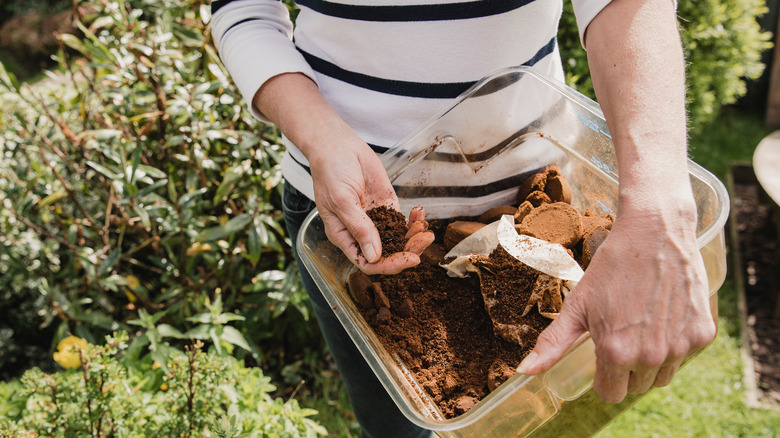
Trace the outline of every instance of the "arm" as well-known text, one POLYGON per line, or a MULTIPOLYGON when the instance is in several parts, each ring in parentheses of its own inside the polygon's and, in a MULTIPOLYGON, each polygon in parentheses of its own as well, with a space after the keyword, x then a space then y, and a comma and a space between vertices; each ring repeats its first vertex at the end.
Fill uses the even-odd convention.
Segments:
POLYGON ((273 122, 304 154, 309 161, 314 183, 315 199, 329 239, 366 273, 395 273, 419 263, 419 253, 433 241, 433 233, 424 232, 424 211, 420 208, 410 212, 410 239, 404 252, 380 259, 381 245, 378 232, 364 211, 374 206, 387 205, 399 209, 398 200, 378 157, 336 113, 324 98, 314 82, 315 74, 291 42, 293 28, 286 6, 277 0, 213 0, 212 5, 213 15, 211 25, 220 56, 256 117, 273 122))
POLYGON ((404 251, 380 259, 381 247, 378 231, 364 211, 372 207, 386 205, 399 210, 398 200, 385 170, 376 154, 338 115, 322 95, 314 82, 302 74, 288 73, 273 77, 260 88, 253 99, 253 105, 274 122, 280 129, 301 151, 309 161, 314 185, 315 200, 329 239, 366 273, 397 273, 420 262, 419 253, 433 241, 433 232, 422 232, 424 215, 423 209, 414 209, 410 215, 410 239, 404 251))
POLYGON ((706 274, 696 241, 696 210, 687 169, 684 63, 673 3, 669 0, 613 0, 589 24, 585 38, 594 85, 616 147, 620 177, 617 218, 609 237, 597 252, 582 280, 567 298, 561 315, 541 335, 535 349, 521 365, 520 372, 535 374, 550 368, 582 333, 589 331, 596 346, 597 366, 593 389, 607 402, 620 402, 627 393, 643 393, 653 386, 666 386, 685 358, 702 348, 714 339, 716 328, 710 309, 706 274))

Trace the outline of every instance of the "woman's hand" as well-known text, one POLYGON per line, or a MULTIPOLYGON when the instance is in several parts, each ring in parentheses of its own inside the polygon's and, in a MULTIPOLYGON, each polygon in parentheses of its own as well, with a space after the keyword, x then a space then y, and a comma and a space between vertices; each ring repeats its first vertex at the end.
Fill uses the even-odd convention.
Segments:
POLYGON ((681 212, 674 206, 671 212, 621 211, 608 237, 597 251, 581 281, 567 296, 561 314, 540 336, 534 351, 518 370, 527 374, 536 374, 550 368, 582 334, 588 331, 596 346, 597 367, 593 387, 604 401, 621 402, 627 393, 644 393, 651 387, 668 385, 684 360, 710 343, 715 338, 716 326, 710 310, 707 277, 695 237, 695 220, 691 220, 690 212, 681 212))
POLYGON ((399 210, 398 199, 378 156, 339 116, 322 95, 314 82, 302 73, 286 73, 271 78, 255 94, 253 104, 280 128, 283 133, 299 148, 309 161, 314 187, 315 201, 324 223, 327 236, 354 263, 367 274, 393 274, 420 263, 419 255, 433 240, 433 233, 425 230, 424 211, 419 207, 410 212, 408 241, 404 252, 383 257, 378 231, 366 213, 369 208, 386 206, 399 210))
POLYGON ((419 255, 434 239, 433 233, 427 230, 422 207, 415 207, 409 214, 407 241, 404 251, 383 258, 379 232, 365 211, 378 206, 386 206, 400 211, 397 196, 377 155, 347 127, 345 132, 337 137, 341 140, 337 151, 327 152, 321 150, 311 155, 310 162, 314 184, 315 200, 329 240, 342 250, 348 258, 367 274, 395 274, 420 263, 419 255))

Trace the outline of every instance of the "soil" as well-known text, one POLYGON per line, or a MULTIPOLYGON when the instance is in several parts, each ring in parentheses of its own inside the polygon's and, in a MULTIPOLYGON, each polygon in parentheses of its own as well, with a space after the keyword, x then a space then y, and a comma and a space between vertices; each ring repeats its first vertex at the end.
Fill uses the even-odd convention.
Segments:
POLYGON ((370 208, 366 213, 376 226, 379 231, 382 249, 382 256, 386 257, 393 253, 402 252, 406 243, 407 222, 405 217, 401 212, 385 206, 370 208))
MULTIPOLYGON (((545 169, 524 190, 529 194, 514 206, 503 206, 480 218, 459 218, 446 221, 430 221, 430 227, 437 239, 421 256, 421 264, 395 275, 367 276, 358 270, 349 277, 349 289, 362 314, 388 352, 395 354, 416 377, 418 382, 436 404, 445 418, 452 418, 464 413, 513 375, 520 362, 534 347, 539 334, 552 321, 539 312, 555 312, 549 306, 557 301, 549 298, 550 290, 537 291, 539 305, 528 306, 541 273, 515 260, 500 246, 487 257, 481 256, 477 264, 481 273, 464 278, 452 278, 441 266, 446 250, 473 231, 494 220, 496 211, 509 214, 513 211, 529 217, 536 210, 565 210, 567 221, 558 221, 557 226, 573 227, 578 230, 597 228, 601 231, 611 228, 612 218, 598 216, 588 210, 583 217, 573 209, 576 216, 572 220, 570 211, 554 205, 569 197, 567 184, 555 170, 545 169), (514 342, 510 342, 501 334, 497 320, 523 329, 513 333, 514 342), (529 212, 529 198, 542 201, 529 212), (554 196, 544 202, 545 187, 549 187, 554 196), (490 306, 486 305, 489 297, 498 299, 490 306), (598 227, 583 225, 596 222, 598 227), (548 184, 546 177, 555 180, 548 184)), ((406 221, 387 211, 375 211, 368 215, 376 220, 381 238, 405 239, 406 221)), ((570 251, 581 264, 584 234, 573 240, 566 239, 570 251)))
POLYGON ((780 402, 780 317, 775 319, 774 315, 780 293, 780 246, 778 235, 780 210, 765 196, 757 183, 735 182, 734 187, 733 199, 742 263, 747 309, 747 319, 748 337, 753 356, 755 377, 758 388, 758 398, 762 401, 776 403, 780 402))

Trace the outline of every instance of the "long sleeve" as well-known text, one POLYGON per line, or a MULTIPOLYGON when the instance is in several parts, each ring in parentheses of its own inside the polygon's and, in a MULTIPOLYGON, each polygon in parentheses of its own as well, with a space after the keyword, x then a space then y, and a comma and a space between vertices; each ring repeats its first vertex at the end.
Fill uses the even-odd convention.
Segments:
POLYGON ((212 33, 219 55, 255 116, 262 120, 266 120, 251 103, 256 91, 269 79, 280 74, 290 72, 301 72, 317 82, 312 69, 295 47, 292 41, 293 26, 286 6, 279 0, 213 0, 212 5, 212 33))

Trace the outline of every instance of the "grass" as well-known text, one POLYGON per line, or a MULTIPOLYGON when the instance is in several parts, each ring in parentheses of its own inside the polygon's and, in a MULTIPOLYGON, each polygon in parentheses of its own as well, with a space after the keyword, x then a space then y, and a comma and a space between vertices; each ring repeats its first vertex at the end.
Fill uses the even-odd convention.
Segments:
MULTIPOLYGON (((682 368, 671 384, 667 387, 653 390, 623 415, 619 417, 599 434, 599 438, 616 437, 775 437, 780 429, 780 411, 750 408, 745 403, 742 362, 740 355, 740 340, 723 327, 735 324, 728 317, 720 317, 721 330, 714 343, 682 368)), ((732 284, 728 284, 719 292, 719 297, 737 294, 732 284)))
POLYGON ((724 181, 732 163, 737 162, 751 162, 753 152, 761 139, 774 131, 763 124, 763 115, 756 113, 727 108, 716 120, 691 134, 689 149, 691 158, 696 162, 724 181))
MULTIPOLYGON (((740 355, 739 322, 736 288, 732 279, 728 278, 719 292, 719 333, 714 343, 681 369, 669 387, 652 390, 634 406, 599 433, 598 438, 629 437, 773 437, 780 435, 780 410, 757 409, 746 406, 743 382, 743 367, 740 355)), ((732 162, 751 162, 753 151, 762 138, 773 131, 764 125, 760 114, 727 109, 716 121, 692 134, 690 142, 690 157, 724 181, 732 162)), ((349 438, 359 436, 354 419, 350 416, 348 400, 344 393, 343 384, 334 378, 323 397, 301 400, 302 404, 320 411, 318 419, 333 435, 349 438)))

